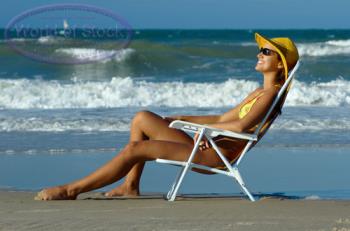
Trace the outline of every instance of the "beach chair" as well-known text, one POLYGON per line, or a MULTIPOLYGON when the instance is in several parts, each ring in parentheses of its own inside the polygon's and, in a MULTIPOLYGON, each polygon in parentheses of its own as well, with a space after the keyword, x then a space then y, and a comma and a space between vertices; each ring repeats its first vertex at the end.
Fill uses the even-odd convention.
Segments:
POLYGON ((178 161, 163 159, 156 159, 156 162, 160 163, 173 165, 182 167, 166 197, 168 201, 174 201, 181 184, 188 170, 193 168, 205 170, 213 173, 222 174, 232 178, 239 184, 243 192, 248 196, 251 201, 255 201, 255 199, 246 186, 238 169, 238 167, 243 158, 250 149, 261 139, 275 119, 281 113, 272 113, 281 110, 291 85, 295 73, 299 67, 300 63, 298 61, 294 68, 289 72, 289 76, 276 97, 265 116, 254 132, 253 134, 247 133, 240 133, 214 128, 207 126, 183 121, 177 120, 174 121, 168 126, 176 129, 180 129, 186 132, 193 133, 199 133, 199 136, 187 161, 182 162, 178 161), (205 136, 223 162, 225 168, 213 168, 206 166, 192 163, 193 159, 197 152, 200 142, 205 136), (245 146, 242 150, 238 158, 233 161, 232 163, 222 154, 212 138, 219 136, 219 135, 239 139, 246 140, 247 142, 245 146))

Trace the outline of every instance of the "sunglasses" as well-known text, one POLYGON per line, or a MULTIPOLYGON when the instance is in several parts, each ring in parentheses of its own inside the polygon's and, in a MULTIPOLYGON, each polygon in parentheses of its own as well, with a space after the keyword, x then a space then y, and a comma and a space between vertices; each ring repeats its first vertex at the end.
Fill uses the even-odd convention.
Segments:
POLYGON ((260 48, 259 53, 261 53, 266 56, 270 56, 274 53, 279 54, 275 51, 267 48, 260 48))

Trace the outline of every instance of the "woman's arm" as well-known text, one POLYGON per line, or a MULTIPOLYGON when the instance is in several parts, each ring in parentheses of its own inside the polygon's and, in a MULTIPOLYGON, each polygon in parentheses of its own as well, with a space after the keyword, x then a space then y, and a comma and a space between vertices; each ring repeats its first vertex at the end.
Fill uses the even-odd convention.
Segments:
POLYGON ((250 111, 245 117, 241 119, 237 119, 229 121, 223 121, 221 122, 208 124, 208 127, 209 126, 221 129, 228 130, 236 132, 244 132, 248 130, 256 125, 263 119, 267 112, 272 102, 276 95, 276 92, 270 91, 272 92, 265 92, 252 107, 250 111))
POLYGON ((247 102, 253 97, 257 94, 257 92, 261 90, 261 88, 258 88, 251 93, 238 105, 237 106, 221 115, 217 115, 197 116, 192 116, 182 115, 166 117, 164 118, 170 122, 174 120, 180 120, 194 123, 203 124, 210 124, 221 123, 225 122, 239 119, 238 115, 241 107, 243 105, 247 102))
POLYGON ((198 116, 193 116, 180 115, 176 116, 166 117, 165 119, 169 120, 167 121, 180 120, 195 123, 200 124, 204 124, 215 123, 219 122, 221 115, 216 115, 198 116))
POLYGON ((257 89, 250 93, 246 98, 242 100, 242 102, 232 109, 228 111, 221 115, 220 120, 217 122, 226 122, 236 120, 240 119, 239 118, 239 112, 241 107, 253 98, 258 94, 258 92, 262 90, 261 88, 257 88, 257 89))

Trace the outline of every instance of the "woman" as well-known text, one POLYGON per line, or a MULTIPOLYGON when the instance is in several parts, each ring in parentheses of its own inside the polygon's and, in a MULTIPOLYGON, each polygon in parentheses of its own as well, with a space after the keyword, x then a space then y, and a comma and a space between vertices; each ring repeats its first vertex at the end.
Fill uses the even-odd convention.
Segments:
MULTIPOLYGON (((258 88, 252 92, 236 107, 221 115, 205 116, 178 116, 163 118, 151 112, 143 111, 136 114, 131 123, 130 141, 119 154, 103 166, 91 174, 77 181, 61 186, 45 189, 38 193, 35 199, 45 200, 75 199, 79 194, 99 188, 115 182, 126 176, 125 182, 104 195, 109 196, 138 196, 140 179, 145 161, 150 161, 158 158, 186 161, 198 136, 192 138, 182 131, 167 127, 172 120, 177 119, 207 125, 212 127, 239 132, 251 132, 263 118, 288 75, 288 71, 293 68, 299 58, 297 49, 292 41, 288 38, 281 38, 267 39, 256 33, 255 38, 260 50, 257 56, 258 60, 255 69, 262 73, 264 80, 263 87, 258 88)), ((194 163, 215 167, 221 166, 222 162, 215 152, 206 141, 202 141, 198 153, 194 159, 194 163)), ((223 153, 228 159, 232 160, 238 157, 245 142, 238 140, 226 138, 219 138, 215 141, 223 153)))

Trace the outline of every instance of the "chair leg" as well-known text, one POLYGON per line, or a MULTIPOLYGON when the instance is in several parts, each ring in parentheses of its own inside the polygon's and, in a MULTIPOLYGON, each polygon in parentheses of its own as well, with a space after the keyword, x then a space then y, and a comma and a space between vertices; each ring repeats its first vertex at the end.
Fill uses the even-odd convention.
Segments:
POLYGON ((197 141, 187 161, 185 166, 182 169, 176 179, 170 191, 168 192, 167 197, 168 201, 174 201, 175 199, 180 186, 185 176, 185 175, 190 168, 191 164, 196 153, 198 149, 200 141, 201 141, 204 135, 205 131, 205 129, 202 129, 200 133, 197 141))
POLYGON ((232 168, 233 171, 232 171, 234 175, 234 177, 241 187, 243 191, 249 198, 252 202, 256 201, 252 194, 249 191, 245 185, 245 184, 238 169, 236 168, 232 168))
POLYGON ((188 169, 185 168, 187 167, 182 167, 182 168, 179 173, 174 182, 171 189, 170 190, 167 195, 167 200, 170 201, 174 201, 177 195, 178 189, 179 191, 180 185, 181 185, 185 175, 188 169))
POLYGON ((174 201, 177 193, 178 189, 180 186, 182 182, 184 177, 184 173, 185 167, 181 167, 181 168, 176 177, 174 182, 173 183, 171 188, 167 194, 166 198, 167 198, 168 201, 174 201), (177 189, 176 192, 175 191, 175 189, 177 189), (173 193, 175 192, 175 194, 173 193))

